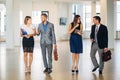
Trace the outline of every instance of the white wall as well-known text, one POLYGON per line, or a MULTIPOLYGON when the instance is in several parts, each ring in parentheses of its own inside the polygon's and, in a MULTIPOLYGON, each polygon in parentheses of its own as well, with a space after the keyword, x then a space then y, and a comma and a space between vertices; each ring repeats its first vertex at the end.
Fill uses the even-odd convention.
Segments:
MULTIPOLYGON (((68 39, 69 36, 68 36, 67 32, 69 24, 72 20, 72 2, 70 3, 63 2, 47 1, 43 0, 45 1, 42 0, 42 1, 39 0, 34 2, 34 0, 14 0, 14 2, 13 9, 12 9, 14 14, 13 21, 14 19, 13 23, 14 23, 11 29, 13 29, 14 33, 13 37, 14 39, 13 38, 14 42, 14 46, 15 45, 19 46, 21 44, 20 42, 20 38, 19 34, 20 22, 19 24, 20 20, 20 11, 22 11, 23 15, 22 19, 23 19, 22 21, 24 21, 24 19, 25 16, 32 16, 32 11, 49 11, 49 21, 53 23, 54 23, 55 27, 55 31, 57 40, 64 40, 68 39), (67 24, 68 25, 64 26, 59 25, 60 17, 66 17, 67 19, 67 24)), ((89 32, 84 32, 83 37, 84 38, 89 38, 89 36, 90 32, 88 31, 89 32)), ((39 38, 40 37, 37 37, 37 41, 39 38)), ((39 16, 38 18, 40 18, 39 16)), ((9 41, 9 38, 8 39, 9 41)))
MULTIPOLYGON (((14 3, 13 9, 14 17, 13 27, 14 31, 14 44, 15 46, 19 46, 21 44, 21 40, 19 35, 20 23, 20 11, 22 11, 22 24, 24 20, 25 15, 26 16, 32 16, 32 11, 49 11, 49 21, 53 23, 54 23, 56 36, 57 40, 66 39, 68 38, 67 32, 69 20, 69 5, 68 3, 54 2, 55 1, 51 2, 47 1, 39 2, 41 1, 33 2, 32 1, 32 0, 27 1, 25 0, 15 0, 14 3), (65 26, 61 26, 59 25, 60 17, 66 17, 67 19, 67 25, 65 26)), ((39 37, 35 37, 36 40, 39 40, 39 37)), ((39 16, 38 18, 40 18, 39 16)))
POLYGON ((69 7, 68 3, 59 3, 58 6, 58 24, 57 35, 59 38, 57 39, 61 40, 65 40, 68 39, 68 31, 69 21, 68 23, 69 19, 69 7), (67 18, 67 22, 66 25, 60 25, 60 18, 63 17, 67 18))
POLYGON ((56 36, 57 40, 65 39, 68 38, 67 33, 68 25, 68 20, 69 22, 68 18, 69 20, 68 15, 69 11, 69 7, 68 3, 54 2, 47 2, 43 1, 45 2, 40 3, 42 2, 33 2, 33 11, 49 11, 49 21, 53 23, 54 23, 56 36), (67 25, 65 26, 63 26, 59 25, 60 17, 66 17, 67 19, 67 25))
POLYGON ((0 41, 1 39, 1 11, 0 13, 0 41))
MULTIPOLYGON (((23 15, 22 20, 23 18, 22 22, 24 21, 24 17, 27 16, 32 16, 32 11, 49 11, 49 21, 53 23, 54 23, 56 36, 57 41, 60 40, 68 40, 69 38, 69 36, 67 32, 68 30, 69 23, 73 22, 72 21, 72 14, 73 16, 72 9, 72 3, 61 2, 49 1, 37 1, 33 2, 32 0, 29 0, 29 2, 24 0, 20 0, 16 2, 21 4, 17 4, 13 3, 15 4, 14 8, 16 13, 19 14, 20 14, 20 12, 21 10, 23 15), (62 26, 59 24, 61 16, 62 17, 66 17, 67 19, 67 24, 64 26, 62 26)), ((14 22, 18 24, 17 25, 15 25, 14 24, 15 28, 14 27, 15 31, 14 37, 15 43, 16 45, 20 45, 21 44, 20 39, 20 38, 21 37, 17 36, 19 31, 18 31, 20 27, 19 28, 18 23, 20 25, 18 22, 16 22, 17 21, 21 22, 20 21, 20 16, 18 15, 16 15, 17 19, 19 19, 14 22), (16 27, 17 26, 18 26, 17 29, 16 31, 16 27)), ((35 39, 37 41, 39 41, 39 37, 36 36, 35 39)), ((85 37, 89 38, 88 37, 88 36, 85 35, 85 37)), ((39 16, 38 18, 40 18, 39 16)))
POLYGON ((14 46, 19 46, 20 44, 20 31, 19 33, 20 29, 20 22, 19 24, 20 20, 19 12, 20 10, 20 3, 19 5, 20 1, 18 0, 14 0, 13 4, 14 2, 13 11, 13 21, 14 19, 13 23, 13 27, 14 31, 13 30, 14 34, 14 40, 13 38, 14 42, 14 46))
MULTIPOLYGON (((57 17, 58 17, 58 11, 57 11, 57 3, 54 2, 43 2, 41 3, 41 2, 33 2, 33 6, 32 9, 33 11, 49 11, 49 21, 54 24, 55 32, 57 37, 57 27, 59 26, 57 24, 58 24, 58 20, 57 17)), ((39 39, 38 37, 35 38, 37 40, 39 39)), ((40 18, 39 16, 38 18, 40 18)), ((58 38, 58 37, 57 38, 58 38)))

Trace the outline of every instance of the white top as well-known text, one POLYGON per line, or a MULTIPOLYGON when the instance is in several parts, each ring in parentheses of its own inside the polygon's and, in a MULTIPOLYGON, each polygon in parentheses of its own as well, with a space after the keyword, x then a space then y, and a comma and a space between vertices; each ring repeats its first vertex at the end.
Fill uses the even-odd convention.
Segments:
POLYGON ((22 25, 21 28, 27 32, 27 34, 34 34, 34 29, 35 29, 34 25, 30 25, 28 28, 26 25, 22 25))

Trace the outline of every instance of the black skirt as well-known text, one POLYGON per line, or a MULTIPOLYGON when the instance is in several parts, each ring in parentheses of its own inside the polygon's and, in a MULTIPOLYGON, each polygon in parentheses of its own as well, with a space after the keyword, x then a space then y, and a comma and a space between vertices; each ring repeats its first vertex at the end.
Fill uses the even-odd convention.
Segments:
POLYGON ((23 51, 26 52, 33 53, 34 45, 34 38, 32 37, 29 38, 23 37, 22 43, 23 47, 23 51))

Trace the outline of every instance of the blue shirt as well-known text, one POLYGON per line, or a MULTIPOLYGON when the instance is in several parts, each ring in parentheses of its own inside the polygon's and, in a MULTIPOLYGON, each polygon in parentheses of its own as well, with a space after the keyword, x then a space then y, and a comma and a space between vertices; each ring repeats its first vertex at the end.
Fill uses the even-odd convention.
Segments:
POLYGON ((48 21, 45 26, 43 22, 42 24, 44 31, 45 32, 46 32, 48 25, 48 21))

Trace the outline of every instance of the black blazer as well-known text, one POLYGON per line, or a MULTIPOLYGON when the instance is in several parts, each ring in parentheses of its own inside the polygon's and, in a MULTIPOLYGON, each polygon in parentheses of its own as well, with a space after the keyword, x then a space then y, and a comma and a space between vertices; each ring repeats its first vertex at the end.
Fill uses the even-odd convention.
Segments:
MULTIPOLYGON (((102 24, 101 23, 97 34, 98 47, 101 49, 106 48, 108 47, 108 31, 106 26, 102 24)), ((95 40, 95 29, 96 25, 92 25, 91 31, 90 38, 91 39, 95 40)))

